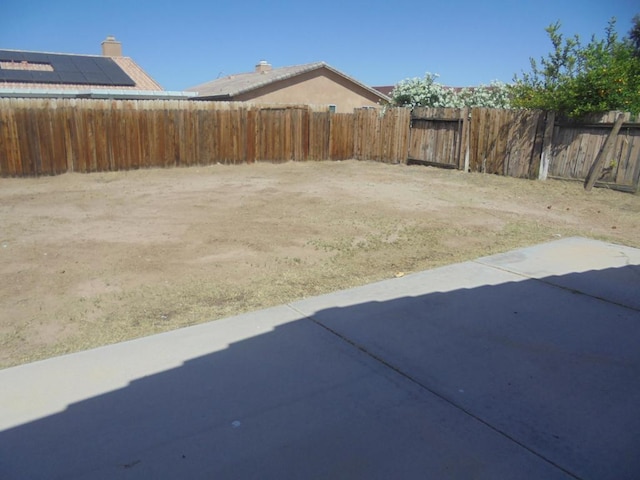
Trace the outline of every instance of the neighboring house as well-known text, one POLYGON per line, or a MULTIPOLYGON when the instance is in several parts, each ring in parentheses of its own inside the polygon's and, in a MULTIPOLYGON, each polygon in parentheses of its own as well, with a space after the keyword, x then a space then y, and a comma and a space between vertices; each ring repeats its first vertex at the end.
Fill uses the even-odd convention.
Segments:
POLYGON ((377 87, 372 87, 376 90, 389 98, 395 86, 375 86, 377 87))
POLYGON ((0 97, 47 98, 104 98, 127 99, 157 99, 188 98, 193 95, 186 92, 167 92, 137 64, 130 58, 122 55, 122 46, 114 37, 110 36, 102 42, 102 55, 83 55, 11 50, 0 50, 0 97))
POLYGON ((265 61, 260 61, 253 72, 231 75, 186 89, 197 94, 196 100, 235 101, 269 104, 295 104, 328 105, 333 111, 347 113, 352 112, 354 108, 369 107, 377 107, 389 101, 388 97, 323 62, 284 67, 274 68, 265 61))

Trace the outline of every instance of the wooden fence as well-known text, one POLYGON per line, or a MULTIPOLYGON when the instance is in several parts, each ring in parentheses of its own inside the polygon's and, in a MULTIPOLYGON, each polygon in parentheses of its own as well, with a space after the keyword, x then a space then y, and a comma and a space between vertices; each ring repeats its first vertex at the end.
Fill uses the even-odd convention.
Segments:
MULTIPOLYGON (((619 112, 610 112, 602 115, 593 115, 590 119, 579 123, 560 118, 554 122, 553 135, 550 148, 551 154, 549 165, 549 176, 553 178, 584 179, 587 175, 595 158, 602 147, 619 112)), ((640 175, 640 123, 633 123, 629 114, 624 114, 625 122, 617 136, 612 154, 599 175, 597 185, 638 192, 640 175)))
MULTIPOLYGON (((470 171, 534 179, 547 177, 577 180, 584 180, 611 130, 618 112, 592 116, 579 122, 558 118, 551 112, 524 110, 416 108, 412 112, 409 140, 408 162, 454 168, 470 171)), ((638 191, 640 183, 640 123, 633 123, 629 114, 625 114, 625 123, 617 136, 613 153, 597 179, 596 185, 628 191, 638 191)))
MULTIPOLYGON (((611 129, 615 113, 590 118, 586 124, 556 119, 552 112, 485 109, 390 108, 385 110, 360 109, 348 114, 330 113, 327 107, 295 106, 261 106, 238 103, 147 100, 31 99, 0 99, 0 176, 52 175, 67 172, 88 172, 157 167, 236 163, 358 159, 393 163, 416 162, 465 170, 527 178, 553 177, 583 180, 611 129)), ((618 135, 613 153, 598 179, 601 185, 636 191, 640 182, 640 126, 628 117, 618 135)))
POLYGON ((327 107, 293 106, 251 106, 241 103, 230 103, 150 100, 134 101, 74 99, 14 99, 0 99, 0 176, 54 175, 66 172, 88 172, 220 163, 249 163, 257 161, 273 162, 354 158, 398 163, 405 161, 409 113, 406 109, 392 109, 385 113, 367 108, 352 114, 331 114, 327 107))

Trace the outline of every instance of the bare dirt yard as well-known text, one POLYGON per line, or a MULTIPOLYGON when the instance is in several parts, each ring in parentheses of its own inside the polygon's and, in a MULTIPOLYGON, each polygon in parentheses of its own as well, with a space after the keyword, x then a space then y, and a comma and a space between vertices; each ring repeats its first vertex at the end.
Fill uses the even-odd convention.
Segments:
POLYGON ((0 368, 264 308, 302 298, 567 236, 579 235, 640 247, 640 196, 601 189, 585 192, 580 183, 553 181, 540 182, 423 167, 348 161, 198 167, 87 174, 67 174, 55 177, 0 180, 0 368))

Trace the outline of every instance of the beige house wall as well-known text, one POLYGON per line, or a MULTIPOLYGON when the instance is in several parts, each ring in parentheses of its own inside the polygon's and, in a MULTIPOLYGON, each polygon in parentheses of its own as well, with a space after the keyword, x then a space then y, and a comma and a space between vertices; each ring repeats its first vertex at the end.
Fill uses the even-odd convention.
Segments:
POLYGON ((380 98, 373 93, 355 84, 327 69, 319 69, 265 86, 247 93, 233 97, 232 101, 245 101, 258 103, 279 104, 291 104, 336 105, 336 112, 343 113, 351 113, 353 109, 367 106, 378 107, 380 98))

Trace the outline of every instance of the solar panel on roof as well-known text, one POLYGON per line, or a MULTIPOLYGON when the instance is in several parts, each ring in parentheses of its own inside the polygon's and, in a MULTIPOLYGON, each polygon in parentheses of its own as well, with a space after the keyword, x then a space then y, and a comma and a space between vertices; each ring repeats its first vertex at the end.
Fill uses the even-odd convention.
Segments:
POLYGON ((42 83, 42 80, 51 80, 55 78, 59 81, 59 77, 57 73, 46 71, 32 71, 31 74, 32 78, 34 82, 42 83))
POLYGON ((25 60, 29 62, 38 63, 49 63, 48 56, 48 54, 40 53, 36 52, 24 52, 23 56, 25 60), (28 55, 24 55, 27 54, 28 53, 28 55))
POLYGON ((95 62, 93 58, 80 58, 75 61, 79 68, 83 73, 92 72, 101 72, 99 65, 95 62))
POLYGON ((100 65, 103 72, 107 77, 111 79, 114 84, 118 84, 125 81, 129 78, 124 71, 114 62, 109 63, 104 63, 100 65))
POLYGON ((0 79, 10 82, 15 82, 24 81, 33 82, 31 74, 32 72, 28 71, 8 70, 0 70, 0 79), (23 80, 24 77, 29 78, 29 80, 23 80))
POLYGON ((86 84, 86 80, 83 74, 79 72, 64 72, 64 76, 61 72, 61 78, 64 78, 65 82, 65 83, 72 84, 86 84))
POLYGON ((99 82, 104 76, 105 75, 101 72, 84 72, 84 77, 86 78, 87 82, 91 84, 95 84, 99 82))
POLYGON ((66 59, 62 61, 58 61, 56 64, 56 68, 55 70, 59 72, 71 72, 76 71, 76 68, 74 64, 70 61, 66 59))
POLYGON ((22 56, 21 52, 12 52, 10 51, 5 53, 4 55, 4 51, 1 60, 4 61, 19 61, 17 62, 24 60, 23 56, 22 56))
POLYGON ((135 83, 113 59, 106 57, 96 57, 75 55, 51 54, 36 52, 21 52, 0 50, 0 62, 12 62, 16 64, 15 68, 3 68, 0 64, 0 81, 11 82, 70 84, 116 86, 135 86, 135 83), (19 68, 23 61, 32 64, 42 64, 50 66, 53 71, 45 71, 19 68))

